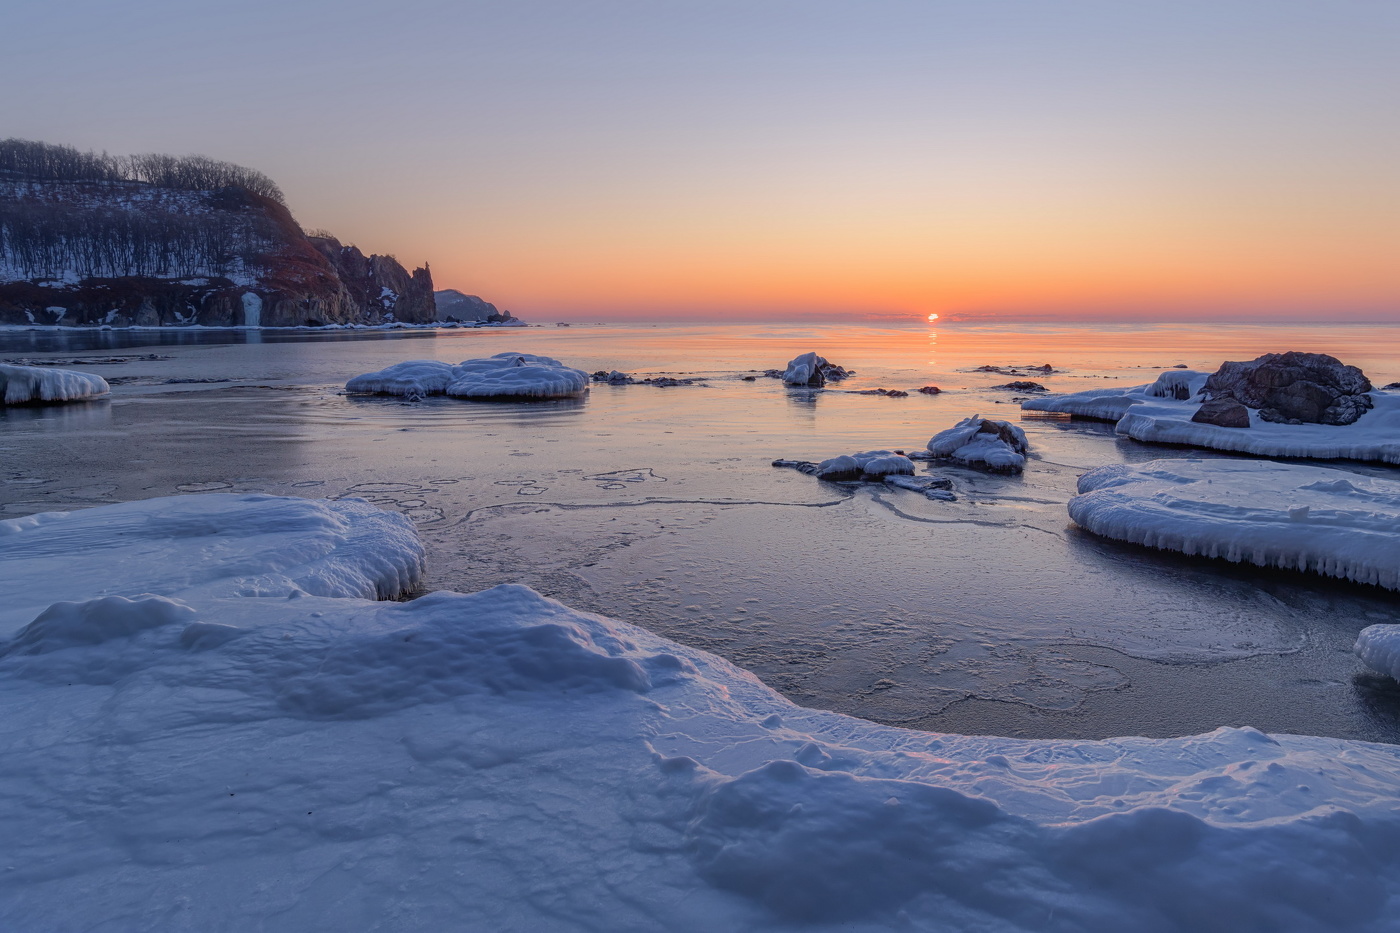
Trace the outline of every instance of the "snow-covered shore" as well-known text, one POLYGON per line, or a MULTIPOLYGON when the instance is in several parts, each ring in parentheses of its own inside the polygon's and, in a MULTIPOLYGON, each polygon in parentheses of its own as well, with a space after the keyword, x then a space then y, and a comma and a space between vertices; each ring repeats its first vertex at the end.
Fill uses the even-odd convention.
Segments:
POLYGON ((9 840, 0 885, 0 927, 68 928, 557 930, 980 929, 994 930, 1391 929, 1400 888, 1400 748, 1235 729, 1172 740, 1037 741, 915 733, 796 706, 726 661, 618 621, 573 610, 519 585, 391 603, 355 598, 411 585, 422 558, 407 522, 358 502, 192 495, 0 523, 0 583, 20 594, 0 657, 0 807, 9 840))

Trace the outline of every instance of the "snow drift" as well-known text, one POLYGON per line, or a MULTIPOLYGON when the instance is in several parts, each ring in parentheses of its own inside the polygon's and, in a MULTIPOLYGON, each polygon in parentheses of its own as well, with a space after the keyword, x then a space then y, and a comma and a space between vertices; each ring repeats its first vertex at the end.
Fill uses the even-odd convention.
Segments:
MULTIPOLYGON (((1038 741, 916 733, 795 706, 729 662, 621 622, 571 609, 518 585, 390 603, 243 586, 285 564, 284 545, 314 510, 200 495, 172 516, 168 499, 89 510, 129 509, 123 530, 141 513, 168 539, 164 553, 195 585, 145 598, 138 591, 152 582, 99 520, 47 519, 0 534, 0 585, 26 588, 37 569, 67 588, 68 605, 45 607, 0 656, 0 814, 9 840, 0 885, 0 925, 7 929, 152 928, 303 930, 371 929, 633 931, 966 929, 1095 931, 1208 929, 1389 930, 1400 893, 1400 748, 1231 728, 1192 738, 1038 741), (47 527, 41 565, 13 560, 47 527), (181 543, 214 535, 239 559, 181 543)), ((391 521, 377 527, 384 549, 400 549, 406 529, 391 521)))
POLYGON ((456 365, 430 360, 416 360, 399 363, 379 371, 354 377, 346 383, 346 391, 353 394, 386 394, 422 398, 433 394, 481 400, 495 399, 514 400, 570 398, 587 393, 590 379, 588 374, 548 357, 514 352, 504 352, 488 358, 467 360, 456 365))
POLYGON ((0 404, 11 405, 45 402, 60 402, 86 399, 109 393, 110 387, 104 379, 96 375, 61 369, 0 364, 0 404))
POLYGON ((1400 481, 1367 477, 1332 469, 1252 460, 1170 460, 1100 467, 1079 478, 1079 495, 1069 501, 1069 515, 1077 524, 1096 534, 1147 546, 1259 565, 1307 571, 1400 590, 1400 481))

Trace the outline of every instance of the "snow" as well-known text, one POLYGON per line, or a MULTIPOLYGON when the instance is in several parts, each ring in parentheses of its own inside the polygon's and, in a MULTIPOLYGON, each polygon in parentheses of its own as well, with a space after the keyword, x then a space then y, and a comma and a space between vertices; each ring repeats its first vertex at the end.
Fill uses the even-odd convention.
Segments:
POLYGON ((410 521, 399 514, 384 512, 360 499, 316 500, 258 495, 213 494, 157 498, 70 512, 48 512, 0 522, 0 577, 6 597, 0 605, 0 637, 7 637, 52 603, 117 595, 286 596, 295 593, 343 597, 388 597, 413 589, 422 573, 423 550, 410 521), (56 566, 82 571, 52 573, 56 566))
POLYGON ((1079 478, 1079 495, 1069 501, 1069 517, 1085 529, 1107 537, 1158 548, 1272 567, 1309 571, 1400 590, 1400 481, 1318 467, 1251 460, 1214 459, 1208 460, 1174 459, 1098 468, 1079 478))
POLYGON ((1216 449, 1263 456, 1321 459, 1346 459, 1400 463, 1400 393, 1375 390, 1369 393, 1376 406, 1351 425, 1285 424, 1262 421, 1257 410, 1249 410, 1250 428, 1228 428, 1190 421, 1202 401, 1197 397, 1208 373, 1171 369, 1161 374, 1156 383, 1128 388, 1106 388, 1026 400, 1021 403, 1022 410, 1067 413, 1076 416, 1117 422, 1115 432, 1141 441, 1216 449), (1184 398, 1171 390, 1180 385, 1190 391, 1184 398))
POLYGON ((1374 624, 1365 628, 1359 633, 1354 649, 1358 657, 1369 667, 1394 679, 1400 680, 1400 624, 1374 624))
POLYGON ((1024 432, 1017 426, 1003 421, 994 421, 973 415, 931 438, 927 446, 931 454, 935 457, 997 472, 1020 473, 1024 467, 1027 442, 1024 432))
MULTIPOLYGON (((272 591, 255 582, 283 572, 288 545, 311 516, 350 504, 349 525, 370 521, 365 503, 309 503, 301 510, 273 497, 194 496, 94 509, 0 533, 0 584, 30 592, 36 566, 10 562, 31 534, 53 533, 42 565, 69 605, 41 606, 0 653, 0 813, 7 839, 0 881, 0 926, 8 929, 513 930, 1076 930, 1391 930, 1400 888, 1400 748, 1229 728, 1190 738, 1039 741, 917 733, 796 706, 725 660, 509 584, 474 594, 437 593, 406 603, 272 591), (147 576, 148 555, 127 553, 119 539, 134 529, 139 547, 156 547, 196 585, 147 576), (237 557, 185 544, 213 537, 237 557), (115 531, 99 519, 125 508, 115 531)), ((400 547, 407 528, 389 518, 346 556, 400 547)))
POLYGON ((1127 388, 1117 387, 1102 387, 1075 393, 1052 395, 1021 401, 1022 410, 1065 413, 1078 417, 1117 422, 1133 406, 1164 398, 1192 398, 1200 392, 1209 374, 1190 370, 1169 370, 1162 373, 1154 383, 1127 388))
POLYGON ((0 404, 9 405, 43 402, 56 402, 80 400, 102 395, 110 391, 108 382, 96 375, 61 369, 0 364, 0 404))
POLYGON ((587 392, 590 379, 587 373, 566 366, 553 358, 515 352, 504 352, 489 358, 467 360, 457 365, 428 360, 414 360, 396 364, 383 370, 354 377, 346 383, 346 392, 361 394, 387 394, 419 397, 444 394, 460 398, 483 399, 547 399, 577 397, 587 392))
POLYGON ((790 361, 782 377, 785 384, 803 386, 810 384, 822 365, 826 364, 826 360, 814 352, 807 352, 790 361))

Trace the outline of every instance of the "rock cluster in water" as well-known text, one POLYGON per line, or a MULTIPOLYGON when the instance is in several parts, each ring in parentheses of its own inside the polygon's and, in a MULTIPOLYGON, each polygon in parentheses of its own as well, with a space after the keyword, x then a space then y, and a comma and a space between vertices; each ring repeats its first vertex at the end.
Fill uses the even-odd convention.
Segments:
POLYGON ((1374 406, 1368 393, 1374 388, 1360 368, 1347 365, 1327 354, 1291 352, 1265 354, 1250 362, 1226 362, 1205 382, 1204 395, 1209 400, 1231 399, 1247 407, 1259 410, 1261 420, 1289 424, 1313 423, 1331 425, 1350 425, 1374 406))
POLYGON ((786 385, 820 387, 831 381, 839 381, 855 374, 855 370, 848 370, 841 366, 831 363, 813 351, 792 359, 785 370, 768 370, 763 374, 769 377, 782 379, 786 385))
POLYGON ((605 383, 611 385, 650 385, 659 387, 686 386, 700 384, 703 380, 695 378, 680 378, 665 376, 650 377, 643 379, 637 379, 628 374, 615 370, 610 371, 598 371, 591 374, 590 379, 596 383, 605 383))

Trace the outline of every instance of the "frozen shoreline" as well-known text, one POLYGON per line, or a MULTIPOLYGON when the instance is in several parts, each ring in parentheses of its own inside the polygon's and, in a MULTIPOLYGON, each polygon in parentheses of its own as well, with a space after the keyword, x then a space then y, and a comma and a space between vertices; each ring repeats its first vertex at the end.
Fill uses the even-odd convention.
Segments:
POLYGON ((321 541, 322 567, 358 568, 387 593, 401 572, 365 562, 387 550, 415 559, 401 518, 353 503, 228 496, 191 496, 4 523, 0 533, 7 584, 21 582, 47 560, 91 569, 66 581, 71 608, 50 610, 48 628, 11 641, 0 659, 8 715, 0 726, 0 767, 13 869, 0 877, 0 917, 13 926, 167 925, 174 910, 185 925, 298 930, 413 924, 433 929, 807 929, 882 930, 897 922, 1040 931, 1051 916, 1068 930, 1240 927, 1386 929, 1400 878, 1400 747, 1227 728, 1193 738, 1038 741, 911 732, 796 706, 729 662, 610 618, 577 612, 519 585, 391 603, 352 598, 357 586, 321 572, 316 596, 291 572, 308 539, 321 541), (159 576, 125 581, 105 514, 123 514, 174 558, 159 576), (202 535, 223 543, 213 552, 188 547, 202 535))

